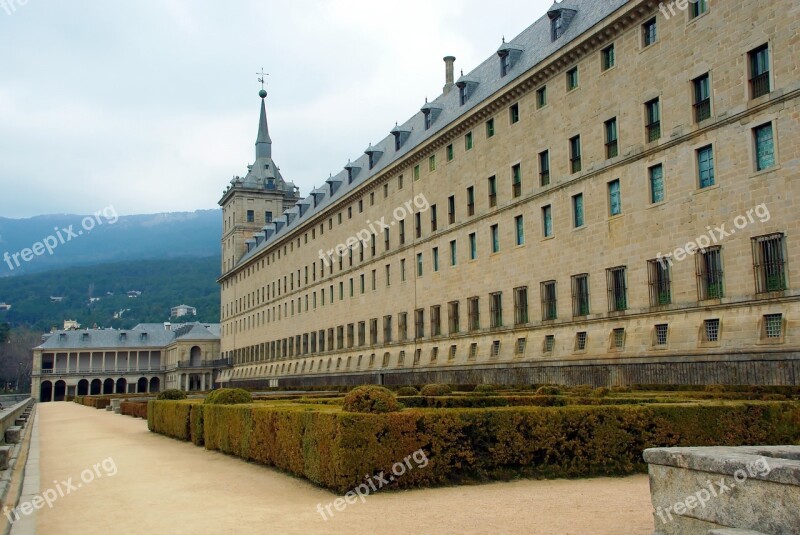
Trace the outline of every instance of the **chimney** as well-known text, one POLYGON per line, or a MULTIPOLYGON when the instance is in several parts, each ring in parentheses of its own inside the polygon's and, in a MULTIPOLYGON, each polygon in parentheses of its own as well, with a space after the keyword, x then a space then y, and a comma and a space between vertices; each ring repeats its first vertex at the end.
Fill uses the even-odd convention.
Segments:
POLYGON ((443 93, 446 95, 451 91, 454 85, 454 63, 456 58, 452 56, 447 56, 443 58, 446 65, 446 83, 443 89, 443 93))

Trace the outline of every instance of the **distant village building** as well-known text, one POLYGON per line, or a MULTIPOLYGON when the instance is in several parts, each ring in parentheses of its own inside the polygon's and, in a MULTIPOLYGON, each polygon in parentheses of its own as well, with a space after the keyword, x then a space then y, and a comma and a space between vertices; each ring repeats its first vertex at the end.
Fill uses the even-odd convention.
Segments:
POLYGON ((12 306, 12 305, 4 303, 0 303, 0 311, 7 311, 11 310, 12 306))
POLYGON ((141 296, 142 292, 140 291, 132 290, 134 291, 129 291, 127 292, 127 296, 130 298, 139 298, 137 297, 141 296))
POLYGON ((188 316, 196 316, 197 312, 196 308, 186 305, 181 305, 171 308, 171 312, 170 317, 177 318, 188 316))
POLYGON ((50 299, 51 303, 61 303, 64 299, 64 297, 60 296, 50 296, 50 299))
MULTIPOLYGON (((158 392, 163 388, 176 388, 188 391, 206 390, 211 388, 220 370, 228 367, 228 361, 219 359, 220 324, 187 323, 183 324, 140 324, 129 330, 100 329, 68 330, 66 321, 64 330, 45 335, 41 345, 33 349, 32 392, 41 401, 64 401, 75 395, 158 392)), ((69 321, 69 327, 78 324, 69 321)))
POLYGON ((75 330, 80 329, 81 325, 81 324, 74 320, 64 320, 63 330, 67 331, 70 330, 75 330))

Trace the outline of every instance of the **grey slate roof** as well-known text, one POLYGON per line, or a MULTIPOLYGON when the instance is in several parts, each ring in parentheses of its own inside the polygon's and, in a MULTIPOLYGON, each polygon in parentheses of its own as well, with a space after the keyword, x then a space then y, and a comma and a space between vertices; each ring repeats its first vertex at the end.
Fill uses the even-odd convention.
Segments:
POLYGON ((471 88, 467 102, 462 106, 459 101, 459 91, 453 91, 440 95, 425 106, 442 109, 429 130, 424 129, 424 115, 421 111, 395 128, 401 131, 409 131, 410 135, 397 152, 395 148, 394 136, 390 135, 371 147, 383 153, 371 170, 367 154, 361 154, 351 161, 351 165, 361 168, 353 183, 349 184, 346 170, 341 171, 332 179, 342 183, 331 198, 328 184, 311 192, 319 198, 317 206, 309 209, 300 217, 296 217, 265 239, 263 233, 259 235, 258 244, 242 257, 236 265, 241 265, 271 244, 292 232, 295 228, 347 195, 387 167, 418 147, 482 104, 487 98, 503 87, 509 85, 538 64, 570 43, 583 33, 631 0, 564 0, 553 5, 549 11, 561 9, 572 10, 576 12, 562 36, 555 41, 551 41, 551 23, 548 15, 544 15, 513 39, 505 43, 505 48, 522 51, 507 76, 501 77, 499 56, 495 53, 462 78, 479 83, 471 88))
POLYGON ((35 348, 45 350, 74 349, 162 349, 177 339, 194 340, 214 340, 220 338, 220 324, 205 324, 196 322, 178 325, 174 323, 168 331, 162 323, 140 324, 129 330, 99 329, 88 329, 63 331, 56 331, 47 336, 41 345, 35 348))

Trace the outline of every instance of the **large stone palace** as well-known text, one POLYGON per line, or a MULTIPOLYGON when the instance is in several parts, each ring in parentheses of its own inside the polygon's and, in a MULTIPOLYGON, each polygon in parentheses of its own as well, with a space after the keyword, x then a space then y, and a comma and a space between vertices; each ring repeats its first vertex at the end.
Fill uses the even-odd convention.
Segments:
POLYGON ((483 63, 455 79, 453 57, 447 57, 444 92, 350 161, 342 170, 301 200, 296 187, 283 179, 272 158, 263 93, 256 157, 245 178, 234 178, 221 199, 224 221, 221 287, 221 353, 234 364, 220 373, 221 384, 253 386, 383 383, 568 383, 611 384, 695 383, 799 384, 800 380, 800 245, 800 100, 800 40, 796 37, 800 6, 795 0, 724 2, 657 2, 653 0, 562 0, 518 36, 502 43, 483 63))

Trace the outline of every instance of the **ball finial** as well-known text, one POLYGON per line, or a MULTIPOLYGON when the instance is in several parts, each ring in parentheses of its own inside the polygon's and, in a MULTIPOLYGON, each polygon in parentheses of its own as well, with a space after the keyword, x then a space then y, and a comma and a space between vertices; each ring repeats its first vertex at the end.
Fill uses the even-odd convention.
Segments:
POLYGON ((266 98, 267 94, 267 91, 263 89, 259 91, 259 95, 262 99, 266 98))

